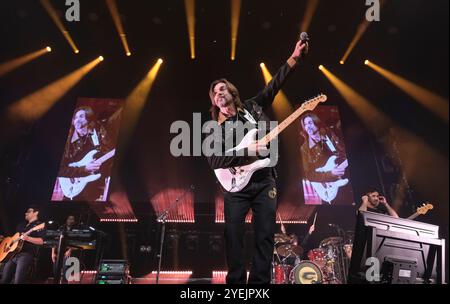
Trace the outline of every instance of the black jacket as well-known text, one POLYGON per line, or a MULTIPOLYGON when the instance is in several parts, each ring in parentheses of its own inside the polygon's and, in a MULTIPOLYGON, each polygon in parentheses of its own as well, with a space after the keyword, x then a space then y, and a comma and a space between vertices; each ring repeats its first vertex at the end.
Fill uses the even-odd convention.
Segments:
MULTIPOLYGON (((263 110, 272 105, 275 98, 284 84, 295 68, 295 65, 288 61, 280 68, 266 87, 256 96, 243 102, 244 107, 253 117, 257 121, 265 121, 267 126, 270 127, 270 120, 263 110)), ((213 170, 221 168, 228 168, 246 165, 254 161, 254 158, 246 156, 238 156, 234 155, 230 156, 216 156, 214 155, 207 158, 210 166, 213 170)), ((222 131, 222 143, 225 144, 225 139, 229 136, 234 136, 225 131, 225 123, 221 123, 222 131)), ((227 119, 233 121, 234 117, 227 119)))

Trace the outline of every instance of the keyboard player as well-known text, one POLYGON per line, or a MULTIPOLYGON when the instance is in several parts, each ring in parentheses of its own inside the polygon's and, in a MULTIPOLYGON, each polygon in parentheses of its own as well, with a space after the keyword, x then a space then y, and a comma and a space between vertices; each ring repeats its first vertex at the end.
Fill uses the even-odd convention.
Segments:
MULTIPOLYGON (((74 215, 68 215, 66 219, 65 224, 60 227, 59 226, 59 231, 72 231, 73 229, 77 228, 77 224, 76 219, 74 215)), ((63 257, 62 278, 61 276, 62 282, 67 283, 66 277, 65 274, 68 267, 66 264, 66 260, 70 257, 73 256, 74 252, 76 249, 70 247, 66 249, 66 250, 63 257)), ((52 261, 53 262, 54 272, 56 272, 57 262, 57 254, 58 256, 57 248, 58 250, 57 245, 56 247, 52 247, 52 251, 51 255, 52 261)))
POLYGON ((378 213, 385 214, 389 215, 395 218, 399 218, 397 213, 388 203, 385 197, 380 195, 378 190, 371 188, 365 194, 362 198, 362 202, 358 210, 361 211, 366 211, 378 213))

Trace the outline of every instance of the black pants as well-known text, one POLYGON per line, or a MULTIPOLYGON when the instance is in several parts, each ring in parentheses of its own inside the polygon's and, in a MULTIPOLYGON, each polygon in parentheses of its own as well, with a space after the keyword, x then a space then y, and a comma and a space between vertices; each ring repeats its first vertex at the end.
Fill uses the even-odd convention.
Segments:
POLYGON ((245 218, 250 208, 252 209, 255 240, 254 247, 254 251, 248 284, 269 284, 271 279, 271 265, 274 246, 274 238, 276 214, 276 186, 274 178, 270 175, 257 182, 252 181, 241 192, 235 193, 226 193, 224 197, 225 230, 226 248, 226 253, 228 269, 227 284, 246 284, 246 273, 244 249, 245 218))
POLYGON ((28 275, 29 277, 30 270, 34 262, 34 257, 31 253, 23 252, 18 254, 8 261, 4 266, 2 278, 0 284, 8 284, 12 283, 17 284, 22 284, 27 283, 28 275))

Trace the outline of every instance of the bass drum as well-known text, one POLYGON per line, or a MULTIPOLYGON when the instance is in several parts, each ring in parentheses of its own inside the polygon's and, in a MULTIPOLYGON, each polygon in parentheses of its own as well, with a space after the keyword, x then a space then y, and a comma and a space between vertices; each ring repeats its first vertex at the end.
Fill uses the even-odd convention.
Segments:
POLYGON ((292 270, 291 275, 291 282, 294 284, 322 284, 323 280, 323 274, 320 268, 316 263, 309 261, 302 261, 292 270))

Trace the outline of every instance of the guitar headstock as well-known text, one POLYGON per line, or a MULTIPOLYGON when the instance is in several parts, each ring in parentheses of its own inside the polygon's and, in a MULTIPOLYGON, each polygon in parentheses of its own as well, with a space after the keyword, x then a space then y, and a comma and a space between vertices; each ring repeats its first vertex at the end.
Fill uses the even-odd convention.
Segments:
POLYGON ((301 108, 305 111, 311 111, 315 109, 320 103, 323 103, 327 101, 327 96, 323 94, 321 94, 316 97, 307 101, 306 102, 302 104, 301 108))
POLYGON ((433 209, 434 207, 431 203, 427 203, 425 204, 421 207, 417 208, 417 211, 416 212, 420 215, 425 215, 428 211, 433 209))

